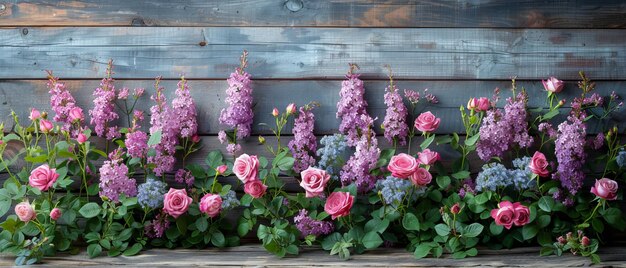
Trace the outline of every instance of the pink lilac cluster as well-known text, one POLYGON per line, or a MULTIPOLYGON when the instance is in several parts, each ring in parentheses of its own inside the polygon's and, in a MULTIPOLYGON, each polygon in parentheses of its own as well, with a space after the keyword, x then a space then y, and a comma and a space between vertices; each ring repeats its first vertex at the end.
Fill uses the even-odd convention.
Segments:
POLYGON ((193 186, 194 181, 195 179, 191 172, 184 169, 179 169, 175 174, 175 181, 178 183, 185 184, 189 187, 193 186))
POLYGON ((110 160, 105 161, 101 168, 99 169, 100 175, 100 181, 99 185, 101 197, 105 197, 114 202, 118 202, 120 194, 123 194, 128 197, 132 197, 137 195, 137 188, 136 181, 128 176, 128 167, 123 162, 123 160, 120 156, 120 151, 116 150, 110 154, 110 160))
POLYGON ((297 174, 311 166, 315 165, 315 153, 317 149, 317 140, 314 134, 314 127, 315 117, 312 111, 314 105, 304 105, 306 106, 300 107, 298 116, 294 119, 294 126, 292 130, 294 137, 289 143, 288 146, 295 160, 293 168, 297 174))
POLYGON ((340 173, 341 182, 345 186, 354 182, 357 186, 358 192, 365 193, 375 187, 377 177, 371 174, 370 171, 376 167, 376 164, 380 156, 380 151, 375 134, 371 129, 374 119, 366 115, 361 115, 359 119, 361 125, 365 125, 368 127, 362 129, 367 133, 363 133, 356 144, 356 152, 351 156, 342 169, 340 173))
POLYGON ((391 83, 385 90, 384 101, 387 106, 386 113, 383 123, 384 135, 388 142, 393 144, 395 140, 401 145, 406 145, 406 140, 408 133, 408 126, 406 122, 408 113, 408 111, 398 90, 395 84, 391 83))
POLYGON ((526 106, 525 102, 526 96, 524 92, 518 94, 516 99, 508 98, 507 103, 504 108, 504 114, 499 109, 492 109, 488 111, 479 130, 480 136, 477 146, 477 152, 479 156, 483 161, 487 161, 493 157, 502 157, 504 152, 510 149, 512 146, 517 145, 521 148, 527 148, 532 145, 533 139, 528 133, 528 127, 526 106))
MULTIPOLYGON (((241 61, 241 66, 236 69, 227 80, 229 86, 226 90, 226 102, 229 106, 221 110, 219 120, 220 124, 226 125, 236 131, 236 139, 240 140, 249 136, 251 132, 251 127, 254 115, 252 110, 253 104, 253 90, 251 86, 251 75, 244 70, 247 64, 246 57, 248 53, 244 51, 241 61)), ((231 155, 242 149, 235 144, 229 144, 227 149, 231 155)), ((226 138, 225 132, 220 132, 221 137, 220 141, 223 143, 229 142, 226 138)))
POLYGON ((297 228, 300 232, 303 238, 309 235, 317 236, 330 234, 334 229, 333 222, 327 221, 316 220, 308 216, 308 211, 305 209, 300 210, 298 215, 294 217, 294 222, 297 228))
POLYGON ((158 77, 155 85, 156 89, 156 95, 154 95, 150 98, 155 101, 155 105, 150 108, 151 114, 150 122, 151 124, 150 132, 152 136, 161 131, 161 141, 151 147, 155 149, 155 155, 148 157, 148 163, 155 164, 154 172, 158 176, 160 176, 166 172, 172 171, 174 166, 175 160, 174 154, 179 141, 178 136, 182 119, 177 117, 167 103, 167 101, 163 93, 164 88, 159 86, 160 81, 160 77, 158 77))
POLYGON ((190 94, 189 87, 186 80, 182 76, 175 92, 176 97, 172 101, 172 108, 174 115, 172 116, 179 118, 180 122, 178 123, 180 136, 183 138, 189 138, 197 133, 197 115, 195 103, 190 94))
POLYGON ((55 114, 53 120, 60 123, 63 123, 62 130, 70 130, 72 124, 72 120, 70 116, 70 111, 76 107, 77 107, 75 100, 71 93, 67 90, 64 82, 60 82, 58 77, 54 77, 51 71, 48 71, 48 79, 47 86, 49 90, 51 107, 55 114))
POLYGON ((362 115, 369 116, 366 110, 368 105, 364 98, 364 86, 363 81, 359 79, 359 74, 353 74, 351 70, 346 76, 346 80, 342 81, 342 87, 340 91, 340 99, 337 105, 337 110, 336 117, 342 119, 338 130, 347 137, 347 144, 350 146, 355 146, 360 139, 359 130, 365 129, 367 128, 363 124, 364 121, 359 119, 362 115))
POLYGON ((89 113, 91 117, 90 124, 94 126, 94 129, 98 137, 105 137, 108 141, 121 136, 116 126, 110 126, 110 123, 118 119, 119 116, 115 110, 115 102, 117 98, 116 92, 114 84, 114 80, 112 77, 112 63, 110 60, 107 70, 107 74, 105 78, 103 78, 98 88, 96 88, 93 94, 95 97, 93 101, 94 105, 93 109, 89 110, 89 113))
POLYGON ((420 93, 414 90, 405 89, 404 91, 404 95, 407 100, 412 103, 418 103, 420 99, 420 93))
POLYGON ((548 136, 549 138, 554 139, 556 138, 557 134, 557 132, 551 124, 547 122, 543 122, 538 125, 538 130, 548 136))
POLYGON ((143 158, 147 151, 147 145, 148 137, 146 133, 140 130, 136 130, 126 135, 125 143, 126 149, 127 147, 127 152, 131 157, 136 158, 143 158))
POLYGON ((562 186, 569 191, 574 196, 580 188, 585 177, 582 168, 586 158, 586 154, 584 149, 586 133, 586 126, 581 119, 585 117, 583 112, 580 118, 571 114, 567 120, 558 126, 558 134, 555 143, 555 152, 558 164, 557 172, 553 174, 553 179, 559 180, 562 186))
POLYGON ((170 226, 170 222, 168 219, 168 215, 165 213, 161 213, 156 215, 156 217, 145 226, 144 229, 145 234, 150 238, 159 238, 163 237, 163 236, 169 227, 170 226))

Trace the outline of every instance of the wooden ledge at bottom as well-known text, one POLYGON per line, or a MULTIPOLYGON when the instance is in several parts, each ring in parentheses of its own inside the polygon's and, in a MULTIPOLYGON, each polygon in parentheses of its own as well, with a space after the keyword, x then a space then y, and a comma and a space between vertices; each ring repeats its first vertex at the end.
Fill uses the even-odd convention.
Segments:
MULTIPOLYGON (((47 257, 43 263, 34 267, 108 267, 112 266, 147 267, 175 266, 184 267, 301 267, 305 266, 322 267, 467 267, 481 266, 486 267, 578 267, 591 265, 590 259, 569 254, 559 257, 555 256, 539 257, 539 248, 518 248, 510 250, 479 250, 479 256, 458 260, 447 257, 438 259, 428 258, 418 260, 414 259, 411 253, 399 248, 395 249, 379 249, 367 252, 361 255, 353 255, 349 261, 342 261, 336 256, 330 256, 327 252, 320 249, 310 248, 302 249, 299 256, 280 259, 268 253, 259 245, 246 245, 237 247, 222 249, 211 248, 202 250, 190 249, 152 249, 143 252, 139 255, 130 257, 101 257, 89 260, 85 251, 77 255, 62 254, 55 257, 47 257)), ((605 247, 600 250, 599 254, 603 262, 597 267, 626 267, 626 247, 605 247)), ((13 256, 0 256, 0 266, 13 266, 13 256)))

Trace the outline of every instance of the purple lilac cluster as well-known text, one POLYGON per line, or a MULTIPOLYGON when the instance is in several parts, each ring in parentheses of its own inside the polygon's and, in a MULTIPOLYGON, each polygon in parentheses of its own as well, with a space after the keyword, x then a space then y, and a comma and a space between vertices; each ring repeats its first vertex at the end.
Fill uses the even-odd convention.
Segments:
POLYGON ((100 174, 100 181, 99 185, 101 197, 105 197, 114 202, 118 202, 120 194, 124 194, 128 197, 133 197, 137 195, 137 188, 136 181, 128 176, 128 167, 124 164, 119 152, 116 150, 110 154, 110 160, 105 161, 103 165, 99 170, 100 174))
POLYGON ((604 133, 600 132, 595 137, 591 138, 588 139, 588 146, 595 150, 599 150, 604 144, 605 137, 604 133))
POLYGON ((181 77, 175 92, 176 97, 172 101, 172 108, 174 115, 172 116, 179 118, 180 122, 178 123, 180 136, 183 138, 189 138, 197 133, 197 115, 195 102, 191 96, 188 84, 184 77, 181 77))
POLYGON ((163 237, 163 236, 169 227, 170 226, 170 222, 168 219, 168 215, 165 213, 161 213, 156 215, 156 217, 145 226, 144 229, 146 236, 150 238, 159 238, 163 237))
POLYGON ((458 193, 461 198, 464 198, 467 193, 470 193, 474 195, 476 194, 475 187, 476 189, 476 183, 470 178, 464 180, 462 185, 460 189, 459 188, 459 193, 458 193))
MULTIPOLYGON (((226 90, 226 99, 224 99, 229 106, 221 110, 219 120, 220 124, 225 125, 235 130, 235 136, 238 141, 249 136, 251 132, 251 127, 254 115, 252 110, 253 104, 253 90, 251 86, 251 77, 249 73, 245 72, 245 68, 247 65, 247 53, 245 50, 241 58, 241 66, 236 69, 227 80, 229 86, 226 90)), ((242 149, 241 146, 232 145, 227 147, 229 153, 233 154, 242 149)), ((228 142, 224 131, 220 140, 223 143, 228 142)))
POLYGON ((583 112, 580 118, 571 114, 567 120, 558 126, 558 134, 555 143, 555 152, 558 164, 557 172, 553 174, 553 179, 559 180, 563 186, 574 196, 580 188, 585 177, 582 168, 586 158, 586 154, 584 149, 586 133, 586 126, 581 119, 585 117, 583 112))
POLYGON ((369 172, 376 167, 376 164, 380 156, 380 150, 378 147, 377 140, 375 137, 375 133, 371 130, 374 120, 367 115, 362 115, 359 117, 360 125, 366 125, 365 131, 356 144, 356 152, 350 158, 340 172, 341 183, 345 186, 354 182, 356 185, 359 192, 364 193, 370 191, 375 185, 377 178, 369 172))
POLYGON ((387 106, 386 113, 383 124, 384 132, 384 136, 388 142, 393 144, 395 140, 401 145, 406 145, 406 140, 408 133, 408 126, 406 121, 407 119, 408 111, 398 90, 395 84, 392 81, 389 86, 385 90, 384 101, 387 106))
POLYGON ((71 93, 67 90, 64 82, 60 82, 58 77, 54 77, 51 71, 48 71, 48 79, 47 86, 49 90, 51 107, 55 114, 53 120, 63 124, 62 130, 71 130, 72 122, 69 116, 70 111, 77 106, 74 98, 71 93))
POLYGON ((555 139, 557 135, 557 132, 551 124, 547 122, 543 122, 538 125, 538 130, 546 135, 551 139, 555 139))
POLYGON ((504 108, 504 114, 499 109, 492 109, 488 111, 479 130, 480 136, 477 146, 477 152, 479 156, 483 161, 487 161, 493 157, 502 157, 504 152, 510 149, 512 146, 517 145, 521 148, 527 148, 532 145, 533 139, 528 133, 528 127, 526 105, 525 101, 526 97, 525 92, 520 92, 515 99, 508 98, 507 103, 504 108))
POLYGON ((359 130, 365 128, 363 121, 359 119, 362 115, 369 116, 366 110, 368 105, 364 98, 364 93, 365 93, 363 81, 359 79, 359 74, 353 74, 351 70, 346 76, 346 80, 342 81, 342 87, 340 91, 340 99, 337 105, 337 110, 336 117, 341 119, 339 130, 341 133, 346 135, 348 146, 355 146, 360 139, 359 130))
POLYGON ((174 153, 179 142, 178 137, 180 126, 181 118, 178 118, 169 106, 163 92, 164 88, 159 86, 160 80, 158 76, 155 86, 157 93, 150 98, 156 102, 151 108, 151 116, 150 120, 151 126, 150 131, 151 135, 155 135, 160 132, 161 137, 160 142, 151 147, 155 149, 155 155, 148 157, 148 163, 155 164, 154 172, 158 176, 160 176, 166 172, 172 171, 174 166, 175 160, 174 153))
POLYGON ((324 221, 316 220, 308 216, 308 211, 305 209, 300 210, 298 215, 294 217, 294 222, 297 228, 300 232, 303 238, 309 235, 317 236, 330 234, 334 229, 333 223, 329 221, 324 221))
POLYGON ((288 146, 295 160, 293 168, 297 174, 311 166, 315 165, 315 159, 314 155, 317 149, 317 140, 314 134, 314 127, 315 117, 311 110, 316 106, 314 105, 304 105, 306 106, 300 107, 298 116, 294 119, 294 126, 292 130, 294 137, 289 143, 288 146))
POLYGON ((128 154, 133 158, 143 158, 147 151, 147 145, 148 137, 146 133, 140 130, 136 130, 126 135, 125 144, 128 154))
POLYGON ((95 97, 93 101, 94 105, 93 109, 89 110, 89 113, 91 117, 90 124, 94 125, 94 129, 98 137, 104 137, 109 140, 120 137, 120 135, 117 126, 110 126, 109 123, 118 119, 119 116, 115 110, 115 102, 117 98, 116 92, 114 84, 114 80, 112 77, 112 61, 110 61, 107 70, 106 78, 103 78, 98 88, 96 88, 93 94, 95 97))
POLYGON ((190 171, 183 169, 179 169, 175 174, 175 181, 178 183, 183 184, 183 183, 190 187, 192 186, 195 180, 194 176, 192 175, 190 171))

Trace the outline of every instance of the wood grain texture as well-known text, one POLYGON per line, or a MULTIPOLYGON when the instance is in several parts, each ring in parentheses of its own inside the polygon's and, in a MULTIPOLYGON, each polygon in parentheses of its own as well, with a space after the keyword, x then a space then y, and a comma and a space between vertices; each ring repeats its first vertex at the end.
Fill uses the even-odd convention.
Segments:
POLYGON ((347 71, 347 64, 353 62, 361 66, 364 79, 385 79, 387 72, 384 65, 391 64, 397 79, 507 79, 515 75, 520 79, 538 79, 553 75, 563 79, 577 79, 579 70, 584 70, 592 77, 599 80, 625 79, 626 69, 626 30, 544 29, 462 29, 410 28, 404 29, 332 28, 184 27, 36 27, 32 28, 0 28, 0 66, 6 67, 0 73, 0 79, 41 78, 44 70, 52 70, 66 77, 95 79, 101 77, 110 57, 116 61, 118 78, 152 78, 161 75, 165 78, 176 78, 182 73, 193 79, 224 79, 237 67, 240 54, 245 49, 250 52, 248 70, 254 79, 341 79, 347 71))
POLYGON ((398 0, 375 1, 369 0, 348 1, 342 0, 267 0, 245 1, 241 0, 223 1, 214 0, 132 1, 115 0, 109 1, 88 0, 84 1, 65 0, 61 1, 34 0, 30 1, 2 1, 6 6, 5 10, 0 12, 0 26, 41 26, 45 25, 66 26, 257 26, 301 27, 306 26, 351 27, 458 27, 555 28, 626 28, 626 7, 623 1, 616 0, 604 1, 580 0, 540 1, 459 1, 445 0, 441 1, 425 0, 416 1, 398 0))
MULTIPOLYGON (((231 248, 221 249, 210 248, 202 250, 186 249, 169 250, 165 249, 152 249, 142 252, 139 256, 127 257, 101 257, 89 260, 85 250, 76 255, 61 255, 45 258, 43 263, 37 267, 59 266, 64 267, 108 267, 118 265, 126 265, 136 267, 166 267, 173 266, 196 267, 472 267, 476 266, 487 267, 578 267, 591 265, 590 259, 565 253, 562 257, 552 256, 538 257, 539 248, 518 248, 510 250, 479 250, 479 256, 458 260, 452 259, 449 255, 439 259, 431 258, 416 260, 410 252, 396 248, 371 250, 361 255, 353 255, 350 261, 342 261, 336 255, 332 256, 318 248, 303 248, 299 257, 280 259, 267 253, 260 245, 251 244, 231 248)), ((626 267, 626 247, 607 247, 600 250, 599 254, 602 260, 601 267, 626 267)), ((0 259, 0 266, 9 266, 13 264, 13 257, 3 255, 0 259)))
MULTIPOLYGON (((295 102, 299 107, 314 100, 322 105, 314 111, 316 116, 315 133, 320 135, 338 132, 339 121, 336 117, 336 104, 339 99, 341 80, 288 80, 284 81, 270 80, 253 81, 255 104, 255 122, 253 128, 254 134, 268 134, 267 128, 257 125, 262 122, 270 123, 274 120, 270 113, 274 106, 282 110, 290 103, 295 102)), ((491 97, 496 86, 502 90, 499 106, 505 105, 505 98, 511 95, 511 81, 411 81, 396 81, 399 89, 416 89, 421 91, 425 88, 440 99, 439 104, 426 106, 420 104, 416 112, 429 110, 442 119, 438 133, 464 132, 458 106, 465 106, 470 97, 491 97)), ((4 121, 9 127, 11 123, 10 114, 13 109, 22 120, 26 120, 31 107, 44 111, 51 111, 49 104, 49 96, 45 81, 39 80, 0 81, 0 122, 4 121)), ((218 121, 220 110, 226 105, 224 101, 227 85, 225 80, 188 81, 198 111, 199 133, 205 135, 214 135, 222 129, 218 121)), ((385 115, 386 105, 382 102, 387 81, 372 80, 365 82, 366 92, 365 97, 369 104, 368 111, 373 117, 378 117, 377 126, 381 124, 385 115)), ((99 85, 99 81, 91 80, 73 80, 65 82, 79 105, 86 111, 92 108, 93 90, 99 85)), ((146 93, 139 101, 136 108, 147 112, 153 103, 149 96, 154 93, 152 80, 117 80, 116 88, 129 87, 127 88, 146 87, 146 93)), ((529 96, 529 106, 534 107, 545 105, 545 95, 541 82, 519 81, 518 88, 526 88, 529 96)), ((626 126, 626 108, 614 113, 610 119, 603 123, 590 125, 588 132, 594 133, 614 124, 626 126)), ((626 81, 598 81, 597 92, 606 97, 614 90, 626 97, 622 92, 626 87, 626 81)), ((581 93, 573 81, 567 83, 563 92, 559 93, 559 97, 570 101, 581 93)), ((163 81, 162 86, 166 87, 166 94, 171 101, 177 81, 163 81)), ((125 118, 118 122, 124 126, 128 125, 125 118)), ((147 129, 149 120, 144 120, 144 129, 147 129)), ((55 75, 65 76, 70 74, 62 72, 55 75)), ((291 124, 289 124, 286 133, 290 133, 291 124)), ((381 129, 377 128, 378 133, 382 133, 381 129)))

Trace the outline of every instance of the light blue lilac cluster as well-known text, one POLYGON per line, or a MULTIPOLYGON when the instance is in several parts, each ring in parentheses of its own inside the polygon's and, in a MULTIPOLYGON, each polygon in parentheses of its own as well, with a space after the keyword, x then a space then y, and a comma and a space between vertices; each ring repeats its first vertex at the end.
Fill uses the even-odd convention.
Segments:
POLYGON ((236 193, 232 190, 231 190, 226 193, 227 194, 221 195, 222 201, 222 210, 230 210, 240 205, 240 202, 236 195, 236 193))
POLYGON ((163 204, 164 195, 167 191, 167 184, 161 181, 152 178, 148 178, 145 183, 138 185, 138 192, 137 196, 138 202, 142 207, 152 209, 160 208, 163 204))
POLYGON ((297 228, 300 232, 303 238, 309 235, 317 236, 330 234, 334 229, 334 224, 330 221, 326 221, 316 220, 312 218, 308 215, 308 211, 305 209, 300 210, 298 215, 294 217, 294 222, 297 228))
POLYGON ((514 169, 508 169, 503 165, 499 163, 490 163, 483 166, 481 171, 476 178, 475 190, 478 192, 491 191, 495 191, 500 188, 504 188, 511 187, 516 190, 523 190, 532 188, 536 185, 532 179, 532 173, 528 167, 528 165, 531 159, 528 157, 524 157, 513 160, 514 169))
POLYGON ((376 181, 376 185, 375 190, 379 192, 382 196, 384 200, 385 204, 389 205, 396 208, 401 204, 406 196, 409 195, 411 200, 409 201, 415 201, 421 195, 425 192, 425 187, 416 188, 414 184, 410 181, 405 179, 400 179, 390 176, 385 179, 376 181))
POLYGON ((625 167, 626 165, 626 151, 622 150, 621 149, 616 157, 616 159, 617 165, 621 168, 625 167))
POLYGON ((325 136, 321 138, 320 143, 323 147, 316 151, 317 156, 319 156, 318 167, 326 171, 334 179, 338 179, 339 171, 344 162, 345 157, 348 146, 347 145, 345 136, 341 134, 335 134, 331 136, 325 136))

